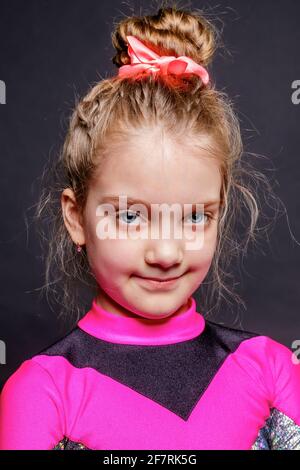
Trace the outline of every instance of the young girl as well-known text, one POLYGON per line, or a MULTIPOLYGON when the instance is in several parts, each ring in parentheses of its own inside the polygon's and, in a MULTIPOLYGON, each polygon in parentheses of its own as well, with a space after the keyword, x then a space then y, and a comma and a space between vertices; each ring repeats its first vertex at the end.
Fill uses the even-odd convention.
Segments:
POLYGON ((44 193, 38 212, 50 214, 51 237, 47 261, 47 281, 54 266, 63 290, 62 303, 71 313, 77 311, 81 295, 71 282, 79 278, 82 286, 96 288, 89 308, 69 333, 52 345, 25 361, 6 382, 1 394, 0 449, 300 449, 300 364, 289 349, 271 338, 257 333, 226 327, 208 320, 206 311, 197 309, 194 294, 198 287, 207 286, 205 299, 210 306, 214 295, 230 291, 226 283, 226 265, 241 249, 233 237, 235 222, 247 208, 251 216, 247 238, 253 238, 258 212, 257 200, 242 178, 242 145, 238 120, 226 95, 215 89, 207 67, 216 48, 216 29, 200 11, 188 12, 173 7, 160 9, 156 15, 123 19, 112 36, 117 53, 113 61, 118 67, 118 75, 98 82, 77 105, 72 117, 63 150, 55 170, 63 179, 48 193, 44 193), (163 216, 168 215, 166 208, 175 204, 174 229, 182 228, 181 236, 153 236, 152 230, 159 227, 158 206, 164 205, 163 216))

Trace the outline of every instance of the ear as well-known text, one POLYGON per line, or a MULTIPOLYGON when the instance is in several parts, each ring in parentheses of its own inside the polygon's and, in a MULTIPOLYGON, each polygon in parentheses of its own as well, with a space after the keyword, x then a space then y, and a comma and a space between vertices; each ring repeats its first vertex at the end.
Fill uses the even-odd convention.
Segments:
POLYGON ((76 200, 74 192, 71 188, 67 188, 62 192, 61 199, 62 211, 65 225, 74 243, 82 245, 85 244, 85 238, 84 229, 82 223, 82 218, 76 200))

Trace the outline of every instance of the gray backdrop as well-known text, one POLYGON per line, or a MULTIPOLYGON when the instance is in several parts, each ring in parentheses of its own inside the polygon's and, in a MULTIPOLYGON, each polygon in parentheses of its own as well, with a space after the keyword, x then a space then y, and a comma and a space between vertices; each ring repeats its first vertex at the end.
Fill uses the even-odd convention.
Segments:
MULTIPOLYGON (((0 365, 0 387, 10 374, 26 359, 63 336, 75 325, 71 323, 62 327, 45 300, 39 300, 37 290, 43 283, 39 246, 32 226, 27 229, 24 214, 37 198, 36 182, 48 157, 54 158, 63 140, 68 116, 74 103, 75 94, 81 96, 92 82, 117 72, 110 60, 114 52, 110 38, 114 22, 131 13, 130 4, 135 13, 154 13, 156 9, 147 7, 149 2, 84 0, 80 1, 36 0, 25 1, 2 0, 0 6, 0 79, 6 83, 6 104, 0 104, 1 180, 1 210, 2 228, 0 236, 1 262, 0 284, 1 290, 0 339, 6 344, 6 364, 0 365)), ((269 156, 278 182, 276 190, 287 208, 288 215, 279 219, 268 243, 263 243, 260 250, 249 253, 242 272, 237 272, 237 278, 247 309, 240 312, 240 327, 269 335, 290 347, 295 339, 300 339, 299 284, 300 247, 292 238, 300 239, 299 203, 300 159, 300 106, 292 101, 292 83, 300 78, 299 48, 300 44, 300 3, 295 0, 267 0, 242 2, 237 0, 218 0, 218 2, 191 2, 192 6, 211 9, 211 13, 219 16, 217 24, 223 28, 223 39, 231 55, 221 53, 216 56, 211 70, 219 88, 224 88, 234 100, 240 118, 247 151, 269 156)), ((231 326, 235 316, 224 306, 215 320, 231 326)))

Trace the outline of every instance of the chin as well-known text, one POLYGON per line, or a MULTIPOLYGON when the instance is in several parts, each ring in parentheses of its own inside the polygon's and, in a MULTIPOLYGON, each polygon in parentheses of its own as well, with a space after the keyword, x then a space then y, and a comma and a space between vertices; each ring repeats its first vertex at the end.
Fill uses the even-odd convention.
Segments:
POLYGON ((162 298, 158 298, 144 303, 140 307, 136 306, 134 310, 136 314, 145 318, 156 319, 163 319, 168 317, 175 313, 179 309, 182 304, 180 302, 175 305, 173 300, 171 307, 169 302, 166 299, 165 302, 162 298))

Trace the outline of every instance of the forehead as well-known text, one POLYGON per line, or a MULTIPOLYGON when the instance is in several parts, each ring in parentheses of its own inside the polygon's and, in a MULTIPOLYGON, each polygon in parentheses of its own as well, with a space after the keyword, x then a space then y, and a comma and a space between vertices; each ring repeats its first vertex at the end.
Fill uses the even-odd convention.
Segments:
POLYGON ((144 134, 128 142, 111 147, 104 161, 98 168, 95 174, 93 186, 102 197, 108 194, 125 194, 131 197, 143 199, 152 203, 167 202, 190 202, 217 199, 220 193, 221 181, 220 164, 205 148, 196 150, 188 141, 179 143, 169 138, 163 137, 159 134, 144 134))

